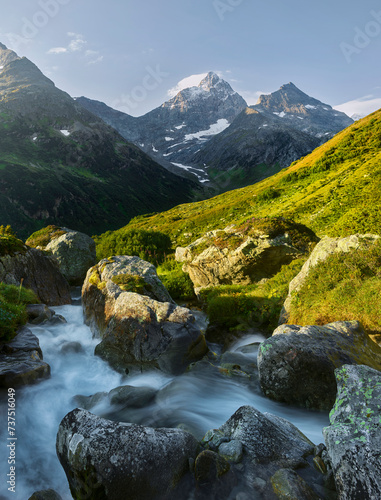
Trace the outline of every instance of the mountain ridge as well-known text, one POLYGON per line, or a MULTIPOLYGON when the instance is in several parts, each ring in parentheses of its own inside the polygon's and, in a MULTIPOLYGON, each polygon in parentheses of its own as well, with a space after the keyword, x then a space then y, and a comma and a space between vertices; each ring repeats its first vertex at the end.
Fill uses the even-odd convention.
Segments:
POLYGON ((196 184, 169 173, 134 145, 128 142, 113 128, 107 125, 98 117, 85 109, 65 92, 59 89, 30 60, 9 55, 8 49, 0 48, 0 59, 5 51, 9 62, 5 64, 0 73, 0 210, 2 214, 2 224, 11 224, 21 237, 50 224, 69 227, 91 234, 118 227, 137 214, 156 211, 162 206, 170 207, 179 202, 192 199, 196 184))
POLYGON ((256 105, 248 106, 245 101, 237 98, 238 94, 222 79, 215 73, 209 72, 198 85, 181 90, 172 98, 143 116, 135 118, 128 115, 114 114, 111 108, 105 108, 85 98, 78 98, 79 102, 105 120, 167 168, 178 167, 184 171, 195 174, 199 181, 219 192, 255 182, 284 168, 301 156, 309 153, 316 147, 353 122, 350 118, 318 100, 307 95, 290 82, 272 94, 260 96, 256 105), (244 120, 243 116, 250 114, 253 110, 267 117, 267 131, 258 133, 255 120, 244 120), (192 113, 192 119, 187 123, 188 112, 192 113))

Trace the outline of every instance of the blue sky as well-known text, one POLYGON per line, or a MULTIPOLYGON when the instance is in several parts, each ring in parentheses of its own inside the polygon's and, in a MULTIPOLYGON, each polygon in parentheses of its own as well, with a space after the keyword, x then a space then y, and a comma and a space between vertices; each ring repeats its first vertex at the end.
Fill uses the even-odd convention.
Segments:
POLYGON ((305 92, 350 114, 357 113, 366 114, 381 107, 381 1, 335 0, 316 2, 300 0, 169 0, 18 0, 2 7, 0 22, 0 40, 19 54, 30 59, 61 88, 73 96, 83 95, 101 101, 136 116, 151 110, 169 98, 168 91, 185 77, 210 71, 217 71, 251 104, 255 103, 259 94, 275 91, 283 84, 291 81, 305 92))

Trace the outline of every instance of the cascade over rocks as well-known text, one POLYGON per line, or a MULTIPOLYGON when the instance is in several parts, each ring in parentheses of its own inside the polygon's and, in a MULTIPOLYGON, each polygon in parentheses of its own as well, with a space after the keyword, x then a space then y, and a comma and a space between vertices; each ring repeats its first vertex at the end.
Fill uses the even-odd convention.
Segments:
POLYGON ((184 262, 183 271, 188 273, 194 285, 196 293, 201 289, 210 286, 233 284, 245 285, 269 278, 277 273, 283 265, 288 264, 293 260, 300 257, 307 252, 310 245, 319 240, 312 231, 300 224, 296 224, 281 217, 273 218, 253 218, 240 228, 230 227, 223 230, 217 230, 209 232, 186 247, 177 247, 176 252, 176 261, 184 262))
POLYGON ((267 339, 261 344, 258 355, 258 364, 260 384, 265 395, 275 400, 312 408, 329 410, 335 401, 336 391, 335 369, 345 364, 365 365, 381 371, 381 348, 365 333, 361 323, 354 321, 330 323, 324 326, 311 326, 283 325, 277 328, 271 337, 267 339))
POLYGON ((355 366, 345 365, 335 371, 338 390, 335 404, 330 414, 330 426, 325 428, 323 432, 337 487, 339 500, 350 500, 379 499, 381 489, 381 464, 380 460, 381 440, 380 427, 381 373, 366 366, 355 366))
POLYGON ((132 424, 115 422, 98 417, 85 410, 76 409, 65 416, 60 425, 57 436, 57 455, 65 471, 74 499, 82 495, 88 498, 103 498, 109 500, 173 500, 187 497, 183 486, 179 492, 176 488, 183 476, 189 472, 189 460, 195 458, 198 443, 192 435, 180 429, 155 429, 132 424))
POLYGON ((22 327, 12 341, 0 345, 0 387, 6 388, 32 384, 38 380, 46 378, 50 376, 50 366, 44 361, 38 338, 26 327, 22 327))
POLYGON ((194 317, 189 309, 176 306, 158 277, 154 266, 137 257, 117 256, 109 259, 104 259, 88 271, 82 291, 82 298, 85 320, 95 334, 101 337, 102 341, 96 348, 95 353, 105 359, 116 369, 124 373, 131 370, 150 368, 158 368, 166 372, 177 374, 183 372, 190 363, 199 359, 207 352, 204 336, 196 326, 194 317))
POLYGON ((96 250, 94 240, 86 234, 66 228, 59 228, 52 225, 52 238, 43 245, 38 246, 39 249, 49 252, 57 259, 60 270, 69 283, 74 286, 82 285, 88 269, 96 264, 96 250))
POLYGON ((380 236, 368 234, 363 235, 359 234, 355 234, 344 238, 337 238, 325 237, 316 245, 307 261, 306 261, 298 275, 290 282, 289 288, 289 292, 280 315, 279 324, 284 324, 288 321, 292 298, 292 294, 300 290, 311 268, 315 267, 320 262, 325 261, 328 257, 334 253, 342 252, 347 253, 351 251, 365 246, 366 244, 373 243, 380 238, 380 236))
POLYGON ((14 250, 5 252, 0 248, 0 281, 5 283, 19 286, 23 279, 23 286, 33 290, 36 294, 42 303, 49 305, 62 305, 71 303, 70 288, 68 283, 61 273, 56 262, 53 258, 46 256, 42 251, 26 246, 19 240, 14 240, 20 244, 14 250))

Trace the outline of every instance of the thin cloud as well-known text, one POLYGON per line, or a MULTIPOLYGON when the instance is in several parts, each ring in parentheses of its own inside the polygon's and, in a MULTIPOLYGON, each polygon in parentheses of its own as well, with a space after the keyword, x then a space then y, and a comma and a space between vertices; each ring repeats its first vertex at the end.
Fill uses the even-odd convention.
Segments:
POLYGON ((367 95, 362 97, 349 101, 339 105, 334 106, 334 109, 345 113, 349 116, 355 116, 353 115, 362 116, 366 116, 377 110, 381 108, 381 98, 373 95, 367 95))
POLYGON ((68 32, 67 35, 71 39, 67 47, 56 47, 49 49, 48 54, 61 54, 68 53, 79 52, 83 51, 87 43, 83 35, 74 33, 72 32, 68 32))
POLYGON ((198 86, 201 81, 206 77, 207 73, 201 73, 203 74, 198 74, 192 75, 183 79, 177 83, 178 84, 170 89, 169 89, 167 93, 170 98, 174 97, 181 91, 187 88, 198 86))
POLYGON ((58 54, 67 53, 68 51, 68 49, 64 47, 54 47, 56 48, 52 48, 46 53, 51 54, 58 54))
POLYGON ((88 62, 87 61, 87 65, 90 65, 97 64, 103 61, 104 57, 104 55, 103 57, 102 55, 97 58, 88 62))

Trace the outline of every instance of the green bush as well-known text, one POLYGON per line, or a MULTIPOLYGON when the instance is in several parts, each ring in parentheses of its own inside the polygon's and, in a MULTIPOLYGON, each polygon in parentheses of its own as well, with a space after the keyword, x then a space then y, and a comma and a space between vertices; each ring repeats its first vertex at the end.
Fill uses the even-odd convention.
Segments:
POLYGON ((37 303, 40 302, 33 291, 25 289, 21 286, 7 285, 3 283, 0 283, 0 342, 11 340, 15 335, 18 328, 27 322, 26 304, 37 303))
POLYGON ((354 250, 349 253, 335 253, 311 269, 301 289, 293 295, 290 311, 289 322, 302 325, 315 324, 320 325, 336 321, 357 320, 361 322, 368 333, 381 334, 381 310, 379 298, 381 290, 381 241, 379 240, 374 244, 369 243, 366 247, 354 250))
POLYGON ((171 253, 172 249, 171 239, 165 234, 157 231, 135 230, 126 230, 122 229, 114 232, 109 231, 99 236, 92 237, 96 243, 97 249, 97 258, 100 260, 115 255, 122 255, 137 256, 157 266, 164 261, 167 254, 171 253))
POLYGON ((172 298, 176 300, 191 300, 195 299, 194 289, 193 284, 188 274, 183 272, 182 269, 183 264, 176 261, 172 258, 167 258, 167 260, 156 269, 159 277, 169 292, 172 298))

